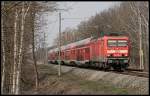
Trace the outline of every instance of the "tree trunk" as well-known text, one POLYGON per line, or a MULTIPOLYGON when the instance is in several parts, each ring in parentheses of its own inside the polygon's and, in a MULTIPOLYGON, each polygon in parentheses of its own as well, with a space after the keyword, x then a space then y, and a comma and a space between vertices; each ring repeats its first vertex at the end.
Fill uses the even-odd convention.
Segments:
MULTIPOLYGON (((4 91, 4 87, 5 75, 5 52, 4 39, 4 33, 3 26, 4 28, 3 23, 3 18, 1 18, 1 26, 2 30, 1 28, 2 32, 2 37, 1 35, 2 39, 1 37, 2 43, 2 59, 3 57, 2 62, 2 67, 3 65, 2 70, 2 76, 1 85, 1 89, 2 95, 4 91)), ((2 2, 2 5, 4 5, 4 2, 2 2)), ((3 17, 3 16, 2 15, 2 17, 3 17)))
POLYGON ((24 29, 24 1, 23 3, 22 7, 23 5, 22 12, 21 25, 21 35, 20 39, 21 37, 20 43, 19 56, 18 60, 19 59, 17 68, 16 72, 17 70, 16 77, 16 87, 15 94, 19 94, 20 90, 20 81, 19 83, 20 79, 21 68, 22 58, 22 53, 23 43, 24 29))
POLYGON ((141 13, 138 7, 138 18, 139 22, 138 20, 139 28, 139 37, 140 41, 139 39, 140 49, 139 53, 140 55, 140 69, 144 70, 143 59, 143 54, 142 41, 142 34, 141 21, 141 13))
POLYGON ((13 80, 12 91, 13 95, 15 93, 16 85, 16 69, 17 65, 16 67, 17 63, 16 61, 17 57, 17 27, 18 15, 17 10, 16 8, 15 17, 14 30, 14 64, 13 68, 14 66, 13 73, 13 80))
POLYGON ((23 1, 22 13, 21 22, 21 35, 20 40, 21 38, 20 42, 19 55, 19 59, 17 67, 16 80, 16 89, 15 94, 19 94, 20 90, 20 80, 21 72, 21 68, 23 53, 23 49, 24 35, 24 29, 25 19, 27 14, 30 7, 30 2, 28 7, 25 13, 25 10, 24 5, 25 5, 23 1))
MULTIPOLYGON (((32 31, 32 39, 33 37, 32 43, 32 47, 33 57, 34 63, 35 77, 35 81, 36 79, 35 83, 36 87, 36 91, 37 91, 39 82, 37 81, 39 80, 38 77, 37 64, 35 53, 35 40, 34 36, 35 38, 34 31, 34 26, 33 24, 32 31)), ((33 18, 32 17, 32 19, 33 19, 33 18)), ((34 22, 33 21, 33 23, 34 23, 34 22)))

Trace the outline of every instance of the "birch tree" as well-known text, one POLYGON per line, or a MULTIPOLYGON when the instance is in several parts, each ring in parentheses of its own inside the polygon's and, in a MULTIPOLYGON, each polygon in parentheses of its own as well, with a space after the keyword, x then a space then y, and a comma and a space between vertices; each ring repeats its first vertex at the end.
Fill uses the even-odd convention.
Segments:
MULTIPOLYGON (((4 88, 5 74, 5 47, 4 43, 5 45, 4 40, 5 40, 4 37, 3 22, 3 15, 2 13, 1 24, 1 31, 2 32, 1 35, 2 33, 1 38, 2 43, 1 41, 2 49, 2 74, 1 87, 1 91, 3 95, 4 88)), ((0 8, 3 8, 4 4, 4 2, 2 2, 2 7, 0 8)))
POLYGON ((35 79, 36 91, 37 91, 39 83, 38 73, 37 66, 37 61, 35 51, 35 36, 34 32, 35 34, 34 27, 35 29, 34 25, 35 13, 33 10, 32 15, 32 20, 33 20, 32 24, 33 22, 32 27, 32 48, 33 56, 34 66, 35 76, 36 78, 35 79))
POLYGON ((20 84, 19 80, 20 82, 20 78, 21 72, 20 74, 21 70, 22 58, 23 41, 25 40, 23 39, 24 33, 24 26, 25 18, 30 7, 30 2, 27 9, 26 8, 26 12, 24 6, 24 1, 22 4, 22 12, 21 25, 21 37, 19 38, 21 38, 20 42, 19 55, 19 59, 17 67, 16 80, 16 87, 15 94, 19 94, 20 90, 20 84))
POLYGON ((17 60, 16 62, 17 58, 17 54, 18 56, 17 51, 17 27, 18 23, 17 25, 18 19, 18 15, 17 8, 15 12, 15 16, 14 29, 14 64, 13 77, 13 82, 12 89, 12 93, 15 93, 16 85, 16 69, 17 65, 16 67, 17 64, 17 60))

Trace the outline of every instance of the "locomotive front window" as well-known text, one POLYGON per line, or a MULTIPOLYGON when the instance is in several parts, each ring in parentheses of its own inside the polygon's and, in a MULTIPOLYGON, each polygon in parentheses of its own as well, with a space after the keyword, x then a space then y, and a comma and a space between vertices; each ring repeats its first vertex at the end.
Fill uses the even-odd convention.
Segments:
POLYGON ((117 41, 115 40, 108 40, 108 46, 117 46, 117 41))
POLYGON ((109 47, 114 46, 127 46, 127 40, 108 40, 108 46, 111 46, 109 47))
POLYGON ((127 46, 127 41, 125 40, 118 40, 118 46, 127 46))

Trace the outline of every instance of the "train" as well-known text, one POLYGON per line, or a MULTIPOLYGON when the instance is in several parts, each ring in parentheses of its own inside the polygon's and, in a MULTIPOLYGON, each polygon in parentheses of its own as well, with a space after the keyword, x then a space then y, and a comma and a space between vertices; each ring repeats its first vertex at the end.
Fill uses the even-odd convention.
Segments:
POLYGON ((75 42, 62 46, 61 45, 60 59, 59 56, 59 48, 54 48, 48 51, 48 61, 49 63, 53 63, 60 64, 58 63, 74 66, 89 67, 93 67, 101 69, 110 70, 108 69, 119 70, 125 71, 129 66, 130 56, 130 46, 129 37, 127 36, 121 36, 115 35, 111 36, 107 35, 102 36, 104 37, 93 38, 93 37, 88 38, 75 42))

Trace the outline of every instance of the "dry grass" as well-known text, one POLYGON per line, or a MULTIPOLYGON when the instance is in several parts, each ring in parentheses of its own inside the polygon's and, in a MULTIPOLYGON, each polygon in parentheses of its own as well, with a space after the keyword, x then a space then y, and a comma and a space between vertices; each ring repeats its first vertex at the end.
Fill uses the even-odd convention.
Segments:
MULTIPOLYGON (((25 94, 38 94, 47 95, 54 94, 52 95, 65 94, 111 94, 109 95, 114 94, 136 94, 133 90, 127 89, 118 88, 114 86, 113 86, 107 82, 101 81, 93 81, 81 79, 81 78, 69 72, 65 73, 62 73, 61 77, 60 78, 57 74, 57 70, 50 67, 51 66, 43 65, 38 65, 39 77, 40 81, 39 88, 37 93, 35 93, 34 88, 34 86, 33 86, 27 89, 29 90, 25 92, 27 93, 25 94)), ((31 76, 31 75, 32 74, 28 75, 31 76)))

